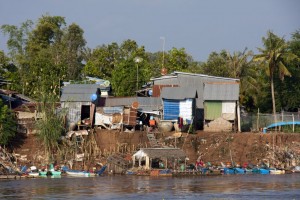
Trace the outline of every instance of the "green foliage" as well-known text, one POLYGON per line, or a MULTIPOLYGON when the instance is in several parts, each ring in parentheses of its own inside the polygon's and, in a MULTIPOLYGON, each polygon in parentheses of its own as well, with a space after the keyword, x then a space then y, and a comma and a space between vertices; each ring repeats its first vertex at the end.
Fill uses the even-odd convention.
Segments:
POLYGON ((7 42, 7 46, 10 51, 9 54, 14 62, 18 62, 18 57, 22 55, 24 55, 27 42, 33 23, 31 20, 28 20, 23 23, 22 23, 20 27, 19 27, 12 25, 5 24, 1 26, 1 28, 2 32, 6 35, 9 35, 9 38, 7 42))
POLYGON ((63 35, 62 38, 63 52, 65 68, 68 71, 65 71, 61 74, 65 75, 67 80, 73 80, 80 79, 81 77, 81 72, 83 68, 83 63, 82 65, 83 57, 83 53, 86 42, 83 36, 84 31, 80 28, 77 24, 73 23, 65 30, 63 35))
POLYGON ((297 58, 298 57, 294 54, 288 51, 288 46, 284 39, 279 37, 273 33, 273 32, 269 31, 266 38, 264 37, 262 38, 264 47, 264 49, 260 48, 257 49, 260 51, 260 54, 255 55, 253 60, 259 62, 260 66, 265 70, 267 76, 269 76, 270 83, 271 89, 272 101, 272 105, 274 117, 275 117, 276 109, 276 104, 274 84, 274 75, 277 74, 280 80, 283 81, 285 76, 291 76, 291 74, 286 64, 288 64, 293 60, 297 58))
POLYGON ((81 71, 83 67, 82 63, 84 54, 83 53, 86 42, 83 37, 83 31, 79 26, 74 23, 67 27, 64 17, 58 16, 51 16, 45 15, 38 19, 37 23, 33 28, 33 24, 31 21, 27 21, 20 27, 5 25, 1 26, 2 32, 9 35, 9 39, 7 43, 10 51, 10 55, 12 55, 12 60, 17 68, 17 73, 11 75, 12 88, 26 95, 36 98, 40 97, 40 91, 47 91, 58 95, 59 89, 59 83, 62 79, 77 80, 81 78, 81 71))
POLYGON ((167 61, 166 65, 167 63, 166 67, 169 72, 178 71, 183 71, 187 72, 187 71, 189 64, 192 60, 191 56, 190 56, 186 53, 184 48, 179 49, 175 48, 172 48, 168 53, 166 56, 167 61))
POLYGON ((4 105, 1 99, 0 100, 0 145, 7 145, 10 141, 15 135, 17 131, 17 125, 14 113, 9 109, 7 105, 4 105))
POLYGON ((300 102, 300 86, 299 82, 300 78, 300 44, 300 32, 296 31, 292 36, 292 40, 288 43, 288 51, 297 56, 298 58, 291 61, 286 65, 291 73, 293 75, 290 77, 286 77, 284 82, 283 82, 278 79, 274 79, 274 83, 276 88, 277 88, 276 102, 278 102, 276 106, 278 110, 279 109, 283 108, 284 110, 291 111, 297 111, 297 108, 299 108, 300 102))
POLYGON ((166 68, 168 73, 175 71, 198 73, 216 76, 240 78, 240 103, 250 111, 260 108, 261 112, 270 110, 270 103, 272 99, 272 92, 269 88, 272 81, 276 90, 273 94, 276 102, 276 110, 282 109, 295 110, 299 105, 299 59, 295 58, 300 56, 299 30, 292 34, 292 40, 288 42, 269 31, 266 37, 262 38, 264 47, 252 62, 249 58, 252 56, 251 51, 244 50, 231 53, 225 50, 211 53, 206 62, 195 62, 191 56, 187 54, 184 48, 173 48, 166 52, 146 52, 144 46, 140 46, 133 40, 126 40, 120 44, 114 42, 107 45, 101 45, 94 49, 85 48, 86 42, 83 36, 84 31, 76 24, 67 25, 64 17, 44 15, 35 22, 28 20, 18 26, 4 24, 1 28, 2 32, 8 36, 7 46, 9 50, 8 57, 0 52, 1 75, 12 83, 7 88, 22 93, 38 100, 46 93, 53 95, 58 101, 60 82, 64 80, 79 82, 83 80, 85 76, 92 76, 109 80, 113 87, 116 96, 126 96, 135 95, 135 91, 152 78, 161 76, 161 69, 166 68), (133 59, 139 56, 143 61, 137 64, 133 59), (285 78, 285 82, 280 81, 285 78))
POLYGON ((50 157, 51 160, 54 156, 54 153, 58 150, 59 150, 58 142, 65 130, 64 127, 64 119, 65 113, 62 111, 58 112, 56 104, 54 100, 53 96, 45 95, 43 95, 41 103, 39 105, 38 110, 39 110, 42 117, 42 118, 37 121, 36 123, 36 127, 38 131, 38 135, 45 148, 45 150, 50 157))
POLYGON ((119 44, 113 43, 110 45, 106 45, 108 46, 102 45, 103 46, 95 48, 88 59, 87 63, 84 67, 83 69, 83 73, 88 76, 92 76, 104 79, 111 79, 112 75, 112 71, 115 69, 115 65, 120 59, 120 49, 118 45, 119 44))
POLYGON ((134 63, 133 61, 129 62, 131 61, 127 62, 123 62, 118 65, 116 69, 117 70, 114 70, 112 75, 113 77, 111 84, 114 89, 114 94, 117 96, 130 96, 134 95, 134 91, 138 88, 136 88, 137 79, 136 70, 133 70, 134 63))
POLYGON ((224 50, 223 49, 220 53, 212 52, 209 56, 208 60, 207 61, 203 66, 203 73, 209 75, 215 76, 228 77, 230 76, 230 72, 227 66, 227 52, 224 50))

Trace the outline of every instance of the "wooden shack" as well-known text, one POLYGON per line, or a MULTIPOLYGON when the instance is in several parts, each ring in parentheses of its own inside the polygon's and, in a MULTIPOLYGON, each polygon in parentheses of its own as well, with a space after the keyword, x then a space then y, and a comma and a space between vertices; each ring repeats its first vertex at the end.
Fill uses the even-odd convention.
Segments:
POLYGON ((182 149, 176 148, 143 148, 138 151, 132 156, 133 164, 134 167, 141 167, 146 170, 150 169, 161 168, 167 169, 170 168, 176 169, 178 164, 180 161, 184 162, 186 158, 186 154, 185 153, 182 149))

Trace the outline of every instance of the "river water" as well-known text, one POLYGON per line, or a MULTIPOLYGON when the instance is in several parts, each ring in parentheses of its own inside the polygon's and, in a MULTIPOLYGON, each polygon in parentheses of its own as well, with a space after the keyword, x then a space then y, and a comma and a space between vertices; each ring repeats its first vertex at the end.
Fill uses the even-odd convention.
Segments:
POLYGON ((239 199, 300 199, 300 172, 295 174, 275 175, 261 175, 257 174, 235 175, 228 175, 197 177, 156 177, 127 175, 123 175, 95 177, 70 177, 64 176, 56 178, 28 178, 13 180, 0 180, 0 199, 147 199, 210 199, 215 200, 220 199, 224 200, 239 199))

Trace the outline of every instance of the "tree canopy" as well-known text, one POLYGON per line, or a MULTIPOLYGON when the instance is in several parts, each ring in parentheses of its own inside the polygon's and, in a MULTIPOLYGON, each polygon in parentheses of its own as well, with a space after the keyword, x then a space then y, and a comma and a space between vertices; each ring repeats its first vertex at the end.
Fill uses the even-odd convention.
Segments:
POLYGON ((276 110, 274 80, 274 75, 278 73, 278 77, 282 82, 285 76, 291 77, 292 75, 288 69, 287 63, 288 65, 292 60, 297 59, 297 56, 290 51, 288 51, 288 45, 284 39, 279 37, 272 32, 268 30, 267 37, 262 37, 264 48, 257 48, 261 53, 254 56, 254 61, 257 61, 261 67, 265 70, 266 75, 269 77, 271 90, 272 100, 272 106, 274 117, 276 116, 276 110))
POLYGON ((58 100, 61 81, 82 81, 87 75, 111 81, 114 95, 119 96, 131 96, 153 77, 159 77, 163 68, 169 73, 176 71, 199 73, 216 76, 228 77, 240 79, 241 86, 240 95, 240 102, 248 111, 259 108, 265 111, 283 109, 293 110, 299 107, 299 88, 297 83, 299 76, 299 60, 295 59, 295 55, 299 57, 299 30, 292 34, 292 38, 289 42, 271 32, 267 32, 267 37, 262 38, 264 48, 259 48, 260 53, 252 59, 253 55, 252 51, 246 48, 242 51, 230 52, 224 49, 219 52, 212 52, 205 62, 194 61, 183 47, 179 48, 174 47, 168 51, 160 52, 147 52, 144 46, 131 39, 126 40, 121 43, 102 44, 93 49, 87 48, 83 29, 75 23, 68 25, 64 17, 44 15, 34 23, 29 19, 19 26, 5 24, 1 26, 2 33, 8 35, 7 46, 9 50, 8 55, 0 51, 1 74, 12 83, 6 88, 18 91, 37 100, 45 93, 52 94, 58 100), (276 109, 268 107, 272 99, 277 102, 276 109), (268 83, 275 86, 277 90, 268 90, 268 83), (141 62, 135 62, 136 57, 141 58, 141 62), (285 82, 280 81, 285 77, 285 82))

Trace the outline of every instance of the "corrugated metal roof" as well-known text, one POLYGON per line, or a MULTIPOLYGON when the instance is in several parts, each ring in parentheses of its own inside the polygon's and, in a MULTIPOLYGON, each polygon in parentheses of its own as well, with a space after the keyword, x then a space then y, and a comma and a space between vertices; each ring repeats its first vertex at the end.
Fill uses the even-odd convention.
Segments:
POLYGON ((131 106, 133 102, 138 102, 139 104, 138 110, 141 111, 141 110, 146 111, 150 111, 157 110, 162 107, 162 102, 160 96, 159 98, 153 97, 114 97, 112 98, 106 98, 105 101, 105 106, 131 106))
MULTIPOLYGON (((147 155, 148 157, 153 158, 182 158, 186 157, 186 156, 185 152, 181 149, 177 148, 142 148, 138 151, 140 151, 147 155)), ((135 153, 138 154, 139 152, 135 153)))
POLYGON ((168 99, 179 99, 196 98, 197 96, 197 90, 195 88, 191 87, 166 87, 162 88, 161 98, 168 99))
POLYGON ((66 101, 73 102, 78 102, 91 101, 90 96, 91 98, 91 95, 96 93, 98 88, 100 89, 100 86, 97 84, 68 84, 62 88, 62 94, 60 100, 62 102, 66 101))
POLYGON ((131 106, 133 102, 137 101, 137 97, 109 97, 105 99, 105 106, 131 106))
POLYGON ((177 76, 161 76, 163 77, 153 78, 150 80, 154 81, 155 85, 178 85, 178 81, 177 76))
POLYGON ((217 79, 227 80, 234 81, 239 81, 239 79, 233 78, 223 77, 213 76, 202 74, 190 73, 175 71, 171 74, 177 75, 180 74, 184 75, 193 76, 203 77, 217 79))
POLYGON ((228 100, 232 100, 236 101, 239 100, 239 83, 231 82, 233 83, 205 83, 204 86, 204 101, 207 100, 220 100, 224 101, 228 100))
POLYGON ((161 109, 162 105, 162 102, 160 97, 138 97, 139 106, 138 110, 141 111, 150 111, 157 110, 161 109))
MULTIPOLYGON (((228 82, 239 82, 239 79, 230 78, 222 77, 212 76, 201 74, 188 73, 175 71, 175 72, 171 73, 175 76, 163 76, 158 78, 152 79, 150 79, 154 81, 154 85, 168 84, 170 85, 175 84, 179 86, 180 87, 186 87, 195 88, 197 91, 198 98, 196 98, 196 104, 197 108, 203 108, 204 96, 204 83, 211 82, 223 82, 221 83, 228 82)), ((239 91, 237 91, 237 93, 233 95, 239 95, 239 91)), ((182 95, 177 92, 176 95, 182 95)))

